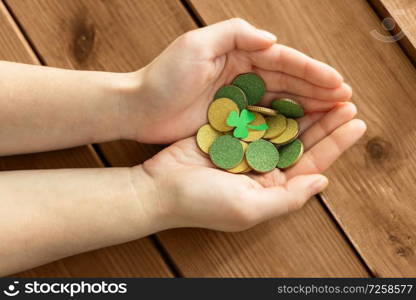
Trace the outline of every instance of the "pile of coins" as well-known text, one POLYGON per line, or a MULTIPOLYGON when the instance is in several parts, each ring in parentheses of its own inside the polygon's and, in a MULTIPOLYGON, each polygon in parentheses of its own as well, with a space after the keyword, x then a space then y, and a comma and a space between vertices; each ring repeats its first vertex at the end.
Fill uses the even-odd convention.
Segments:
POLYGON ((222 86, 216 93, 213 100, 208 109, 208 123, 199 128, 196 138, 199 148, 209 156, 214 165, 231 173, 246 173, 253 170, 262 173, 271 171, 276 168, 285 169, 295 164, 303 154, 303 143, 297 138, 299 134, 299 125, 295 118, 303 117, 304 113, 303 108, 293 100, 285 98, 273 100, 270 108, 255 105, 263 98, 266 89, 264 82, 257 74, 247 73, 236 76, 231 85, 222 86))

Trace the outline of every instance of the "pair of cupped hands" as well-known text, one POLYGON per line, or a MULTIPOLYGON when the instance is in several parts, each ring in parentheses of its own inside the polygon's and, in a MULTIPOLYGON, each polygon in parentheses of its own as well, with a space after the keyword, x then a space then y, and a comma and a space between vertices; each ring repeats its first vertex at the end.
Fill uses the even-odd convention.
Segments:
POLYGON ((209 26, 188 32, 178 38, 145 68, 131 74, 133 81, 142 83, 138 87, 130 90, 125 96, 127 100, 120 106, 121 131, 125 133, 123 137, 147 143, 174 143, 138 167, 151 179, 153 188, 150 206, 165 220, 167 228, 184 226, 201 227, 229 231, 246 229, 260 222, 301 208, 310 197, 322 191, 328 184, 327 178, 321 174, 346 150, 350 147, 364 134, 366 127, 363 121, 355 119, 356 107, 350 101, 353 92, 335 69, 296 50, 277 43, 274 34, 258 29, 242 19, 231 19, 209 26), (304 107, 306 114, 299 120, 301 131, 300 138, 304 145, 305 153, 296 165, 284 171, 278 170, 263 174, 232 174, 214 167, 207 155, 200 151, 193 136, 199 127, 207 122, 207 109, 216 91, 222 86, 228 84, 240 73, 255 72, 264 79, 267 92, 259 105, 269 107, 272 99, 286 97, 296 100, 304 107))

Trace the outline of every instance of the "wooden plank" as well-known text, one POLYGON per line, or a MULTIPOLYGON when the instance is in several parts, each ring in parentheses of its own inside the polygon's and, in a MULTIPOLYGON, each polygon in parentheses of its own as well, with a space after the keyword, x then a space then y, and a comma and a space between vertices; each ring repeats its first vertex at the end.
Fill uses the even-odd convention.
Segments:
POLYGON ((325 0, 304 1, 300 0, 283 0, 277 1, 267 0, 257 1, 254 8, 253 1, 245 0, 219 1, 191 0, 194 6, 205 21, 210 23, 234 16, 242 17, 265 29, 276 33, 281 43, 292 46, 332 65, 339 69, 354 89, 354 100, 358 106, 361 116, 368 124, 369 131, 362 140, 327 172, 331 183, 324 195, 324 200, 371 270, 377 276, 416 276, 416 206, 414 191, 416 158, 415 121, 416 107, 414 103, 416 91, 416 71, 396 43, 384 43, 372 37, 371 32, 381 22, 367 2, 361 1, 339 0, 335 1, 325 0))
POLYGON ((380 27, 374 34, 381 34, 382 40, 387 30, 391 30, 393 34, 386 41, 398 41, 403 47, 411 59, 416 63, 416 2, 413 0, 369 0, 383 19, 380 27), (393 24, 390 18, 394 20, 393 24), (383 23, 388 26, 383 26, 383 23))
MULTIPOLYGON (((149 62, 176 37, 180 34, 196 27, 179 2, 169 0, 161 1, 107 1, 94 5, 87 1, 30 1, 12 1, 8 2, 32 41, 42 56, 49 65, 64 67, 125 71, 140 67, 149 62), (85 17, 82 22, 94 28, 95 43, 87 59, 80 63, 74 56, 70 46, 74 38, 72 27, 82 13, 85 17)), ((158 235, 161 241, 184 276, 363 276, 369 276, 359 260, 318 201, 314 199, 304 210, 291 216, 273 221, 242 233, 230 234, 201 230, 175 230, 162 233, 158 235)), ((131 143, 127 145, 118 142, 102 148, 108 160, 115 165, 130 165, 144 160, 150 153, 143 154, 144 150, 131 143)))
MULTIPOLYGON (((52 263, 44 266, 21 273, 12 275, 22 277, 37 277, 104 276, 172 276, 157 250, 148 238, 136 242, 79 255, 52 263)), ((84 146, 62 151, 5 157, 0 157, 0 170, 43 169, 55 168, 96 167, 102 167, 102 163, 90 146, 84 146)), ((35 64, 39 63, 35 56, 3 4, 0 1, 0 59, 35 64)))

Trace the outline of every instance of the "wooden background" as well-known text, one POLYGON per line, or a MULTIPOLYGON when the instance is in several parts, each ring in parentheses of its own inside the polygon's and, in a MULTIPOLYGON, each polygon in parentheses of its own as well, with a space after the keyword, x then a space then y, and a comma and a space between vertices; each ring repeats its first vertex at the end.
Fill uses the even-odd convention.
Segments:
MULTIPOLYGON (((133 242, 71 257, 12 276, 31 277, 213 277, 265 277, 269 276, 314 277, 326 276, 347 277, 387 277, 416 276, 416 153, 416 73, 415 69, 416 21, 416 0, 112 0, 2 0, 0 4, 0 59, 66 68, 88 70, 131 71, 146 65, 180 34, 195 28, 233 17, 240 17, 277 35, 280 42, 296 48, 339 69, 354 89, 354 100, 369 129, 365 137, 327 172, 331 182, 324 194, 314 198, 301 210, 291 215, 270 221, 240 233, 224 233, 198 229, 170 230, 133 242), (388 17, 394 18, 395 26, 390 33, 382 28, 381 21, 388 17), (402 36, 398 42, 383 42, 375 38, 375 31, 387 38, 402 36)), ((140 163, 158 151, 160 147, 125 141, 108 143, 46 153, 0 158, 0 170, 52 168, 130 166, 140 163)))

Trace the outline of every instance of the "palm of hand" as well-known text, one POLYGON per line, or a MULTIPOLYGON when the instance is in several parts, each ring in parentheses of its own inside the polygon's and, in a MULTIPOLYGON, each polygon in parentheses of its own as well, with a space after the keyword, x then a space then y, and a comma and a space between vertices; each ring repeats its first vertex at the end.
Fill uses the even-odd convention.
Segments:
POLYGON ((231 174, 215 168, 207 156, 198 149, 193 138, 189 138, 178 142, 162 151, 144 163, 144 167, 147 171, 161 186, 171 188, 158 190, 163 191, 168 191, 169 195, 160 195, 160 202, 159 207, 170 213, 165 215, 174 216, 174 220, 170 220, 169 228, 177 226, 206 227, 222 230, 230 230, 239 229, 240 224, 236 224, 235 219, 243 218, 242 203, 245 194, 247 196, 254 191, 262 187, 260 183, 245 175, 231 174), (172 200, 171 194, 175 195, 172 200))

